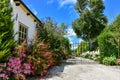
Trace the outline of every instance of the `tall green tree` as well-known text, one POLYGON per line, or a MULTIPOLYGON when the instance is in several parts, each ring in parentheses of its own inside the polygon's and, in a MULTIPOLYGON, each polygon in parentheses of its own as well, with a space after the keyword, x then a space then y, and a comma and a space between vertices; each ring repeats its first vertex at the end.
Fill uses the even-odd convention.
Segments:
POLYGON ((12 45, 13 47, 13 32, 14 34, 13 27, 12 12, 12 7, 10 3, 10 0, 0 0, 0 37, 1 35, 0 40, 0 61, 6 58, 6 60, 11 53, 11 50, 10 52, 12 45))
POLYGON ((75 20, 72 24, 74 30, 78 37, 83 38, 81 39, 89 41, 90 45, 90 50, 92 46, 92 41, 97 37, 106 26, 107 22, 107 18, 106 17, 103 13, 103 11, 105 8, 103 1, 104 0, 77 0, 77 2, 75 8, 75 9, 78 13, 80 17, 75 20))

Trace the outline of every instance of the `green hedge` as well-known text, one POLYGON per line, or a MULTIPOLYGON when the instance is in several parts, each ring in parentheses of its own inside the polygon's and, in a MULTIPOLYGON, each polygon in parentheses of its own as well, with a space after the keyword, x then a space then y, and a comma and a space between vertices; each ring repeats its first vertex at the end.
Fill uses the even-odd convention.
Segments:
POLYGON ((112 39, 114 39, 114 35, 112 35, 109 31, 108 33, 104 33, 99 36, 98 38, 98 42, 101 55, 102 59, 104 57, 108 57, 112 55, 116 56, 117 58, 118 49, 115 44, 114 46, 113 44, 114 43, 109 41, 112 39))
POLYGON ((115 56, 117 59, 120 55, 117 54, 120 54, 120 50, 119 52, 120 48, 120 16, 119 14, 116 18, 116 20, 111 24, 107 27, 106 27, 102 33, 102 35, 101 33, 99 37, 98 38, 98 43, 101 55, 101 59, 103 59, 105 57, 115 56))

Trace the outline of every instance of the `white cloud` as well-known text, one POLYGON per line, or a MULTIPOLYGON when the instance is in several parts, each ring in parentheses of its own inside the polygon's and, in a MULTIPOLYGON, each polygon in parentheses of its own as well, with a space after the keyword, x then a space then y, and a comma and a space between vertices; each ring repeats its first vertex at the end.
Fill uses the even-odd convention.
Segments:
POLYGON ((79 43, 83 42, 83 40, 81 39, 79 39, 79 43))
POLYGON ((68 38, 70 42, 70 44, 73 44, 73 38, 72 37, 68 37, 68 38))
POLYGON ((37 15, 39 13, 33 8, 32 10, 35 15, 37 15))
POLYGON ((61 7, 68 4, 74 4, 78 1, 76 0, 57 0, 59 3, 61 7))
POLYGON ((66 32, 67 36, 76 36, 76 35, 72 28, 68 28, 70 29, 67 29, 67 34, 66 32))

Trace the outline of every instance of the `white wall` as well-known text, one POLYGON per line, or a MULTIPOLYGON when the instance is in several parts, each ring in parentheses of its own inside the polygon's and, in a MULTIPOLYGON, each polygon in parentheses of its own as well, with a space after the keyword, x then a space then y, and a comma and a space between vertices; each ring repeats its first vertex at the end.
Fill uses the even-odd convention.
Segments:
MULTIPOLYGON (((26 12, 22 10, 23 9, 19 6, 16 6, 14 2, 11 0, 13 8, 13 12, 14 24, 14 33, 18 32, 19 28, 19 22, 23 23, 24 25, 28 27, 28 40, 33 39, 34 38, 35 30, 36 23, 34 21, 30 16, 27 16, 26 12), (17 20, 15 19, 16 17, 17 14, 18 16, 17 20)), ((15 40, 18 40, 18 33, 15 37, 15 40)))

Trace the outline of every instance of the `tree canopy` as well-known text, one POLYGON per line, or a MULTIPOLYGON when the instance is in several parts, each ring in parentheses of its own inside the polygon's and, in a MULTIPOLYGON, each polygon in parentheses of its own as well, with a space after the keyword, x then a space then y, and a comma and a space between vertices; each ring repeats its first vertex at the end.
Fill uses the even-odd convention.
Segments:
POLYGON ((84 40, 88 40, 96 38, 106 26, 107 22, 107 18, 106 17, 103 13, 103 11, 105 8, 104 3, 103 5, 103 0, 77 0, 77 2, 75 8, 75 9, 78 13, 80 17, 75 20, 72 24, 74 30, 78 37, 82 38, 84 40))

